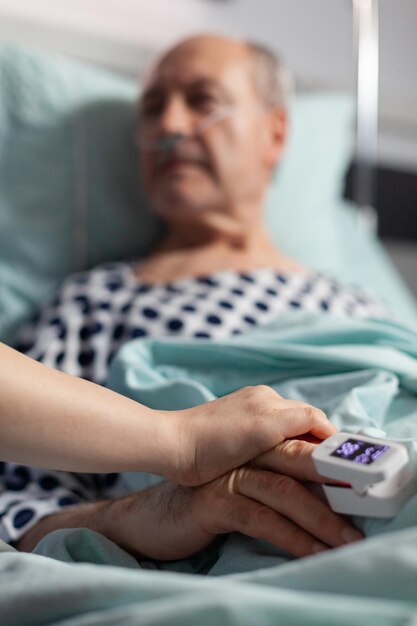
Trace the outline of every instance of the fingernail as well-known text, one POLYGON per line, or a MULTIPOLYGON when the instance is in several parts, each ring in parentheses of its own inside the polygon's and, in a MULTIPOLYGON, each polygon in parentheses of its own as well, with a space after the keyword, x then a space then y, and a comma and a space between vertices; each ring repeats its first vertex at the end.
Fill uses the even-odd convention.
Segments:
POLYGON ((343 540, 345 543, 349 543, 357 541, 363 539, 364 535, 361 532, 354 528, 350 526, 346 526, 342 531, 341 535, 343 540))
POLYGON ((328 550, 328 548, 326 545, 319 542, 314 542, 312 548, 313 553, 318 553, 323 552, 328 550))

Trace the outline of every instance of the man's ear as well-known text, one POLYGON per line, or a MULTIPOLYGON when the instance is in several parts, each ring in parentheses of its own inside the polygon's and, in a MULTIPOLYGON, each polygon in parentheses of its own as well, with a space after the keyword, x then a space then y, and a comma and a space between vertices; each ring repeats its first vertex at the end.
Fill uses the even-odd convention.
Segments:
POLYGON ((278 107, 274 107, 268 111, 267 115, 269 116, 268 140, 268 144, 265 151, 265 165, 272 171, 276 166, 280 160, 287 140, 288 124, 288 117, 285 109, 278 107))

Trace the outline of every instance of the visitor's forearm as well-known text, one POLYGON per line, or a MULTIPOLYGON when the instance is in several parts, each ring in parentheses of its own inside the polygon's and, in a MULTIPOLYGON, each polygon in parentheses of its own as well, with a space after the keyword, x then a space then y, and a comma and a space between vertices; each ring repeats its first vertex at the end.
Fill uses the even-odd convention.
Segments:
POLYGON ((36 466, 84 472, 146 471, 171 475, 176 462, 175 446, 177 439, 174 413, 154 411, 140 404, 102 387, 44 366, 0 343, 0 458, 4 461, 11 461, 36 466))

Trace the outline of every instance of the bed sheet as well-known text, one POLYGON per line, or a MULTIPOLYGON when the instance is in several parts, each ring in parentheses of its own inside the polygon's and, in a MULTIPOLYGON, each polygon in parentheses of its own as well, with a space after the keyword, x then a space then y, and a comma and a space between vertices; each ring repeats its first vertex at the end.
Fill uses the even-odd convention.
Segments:
MULTIPOLYGON (((201 555, 196 559, 169 565, 171 571, 152 571, 148 568, 164 570, 163 564, 147 562, 146 569, 140 568, 134 558, 105 538, 86 529, 55 531, 42 540, 33 554, 0 553, 0 610, 4 624, 29 626, 46 623, 72 626, 91 624, 196 625, 208 626, 223 625, 362 626, 367 623, 388 626, 417 624, 417 498, 413 497, 393 520, 355 519, 369 537, 365 541, 305 559, 295 560, 268 547, 233 534, 211 552, 210 576, 195 576, 183 572, 201 572, 201 555)), ((377 320, 349 320, 302 314, 280 319, 277 323, 247 335, 214 343, 170 339, 132 342, 123 348, 113 365, 112 387, 152 406, 179 408, 219 396, 245 384, 268 383, 285 395, 311 401, 325 409, 338 426, 348 430, 375 429, 407 444, 415 464, 417 456, 417 335, 401 325, 377 320)), ((133 489, 154 478, 143 474, 128 474, 125 478, 133 489)))
POLYGON ((412 626, 417 624, 417 528, 391 533, 388 543, 386 536, 376 537, 359 546, 335 550, 331 554, 319 555, 270 569, 246 574, 245 578, 231 577, 212 578, 167 572, 157 572, 94 564, 70 564, 34 554, 0 554, 0 606, 2 623, 8 626, 37 626, 43 624, 66 626, 83 626, 113 624, 152 626, 255 626, 363 626, 367 624, 382 626, 412 626))

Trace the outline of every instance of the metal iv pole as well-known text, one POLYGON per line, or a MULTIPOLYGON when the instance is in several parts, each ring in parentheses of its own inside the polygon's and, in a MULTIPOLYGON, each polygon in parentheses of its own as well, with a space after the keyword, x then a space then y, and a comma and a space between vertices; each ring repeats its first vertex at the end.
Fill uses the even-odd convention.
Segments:
POLYGON ((375 170, 377 162, 378 112, 379 47, 378 34, 378 0, 353 0, 354 37, 356 52, 357 76, 357 114, 356 137, 356 159, 357 165, 354 183, 354 198, 360 209, 360 214, 364 222, 371 228, 376 231, 377 225, 377 215, 375 209, 375 170))

